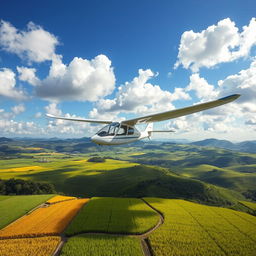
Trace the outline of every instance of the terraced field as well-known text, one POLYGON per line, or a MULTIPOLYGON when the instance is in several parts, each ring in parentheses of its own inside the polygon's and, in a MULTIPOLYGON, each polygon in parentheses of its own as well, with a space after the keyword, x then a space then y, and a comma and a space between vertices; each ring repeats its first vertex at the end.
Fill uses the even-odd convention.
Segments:
POLYGON ((91 232, 121 233, 124 234, 139 234, 144 233, 154 227, 159 221, 159 215, 142 201, 141 199, 127 198, 92 198, 89 203, 88 202, 74 219, 65 232, 69 236, 82 233, 91 232))
POLYGON ((164 214, 165 221, 163 225, 149 236, 149 241, 154 255, 161 256, 201 255, 238 256, 242 255, 251 256, 255 256, 256 246, 256 218, 248 214, 223 208, 206 206, 182 200, 176 200, 153 198, 144 199, 151 205, 164 214))

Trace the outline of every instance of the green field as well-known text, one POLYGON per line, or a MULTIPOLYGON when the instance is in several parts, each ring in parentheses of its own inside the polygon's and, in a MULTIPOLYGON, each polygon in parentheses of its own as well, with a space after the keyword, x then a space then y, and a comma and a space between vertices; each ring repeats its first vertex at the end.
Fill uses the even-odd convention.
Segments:
POLYGON ((252 202, 244 201, 240 201, 240 203, 241 203, 247 207, 255 211, 256 211, 256 203, 252 202))
POLYGON ((141 199, 129 198, 92 198, 82 209, 67 228, 65 234, 69 236, 82 233, 89 232, 104 232, 111 233, 134 234, 139 234, 144 233, 154 227, 159 221, 159 215, 142 201, 141 199))
POLYGON ((127 237, 114 236, 104 235, 88 235, 84 234, 84 235, 75 236, 69 239, 67 243, 64 246, 61 252, 61 256, 92 256, 144 256, 139 239, 135 238, 127 237))
POLYGON ((11 196, 8 196, 0 195, 0 201, 2 201, 7 199, 11 196))
POLYGON ((256 218, 248 214, 223 208, 206 206, 182 200, 175 200, 155 198, 146 198, 145 200, 158 210, 164 214, 164 224, 149 236, 149 241, 154 255, 161 256, 180 256, 187 255, 191 256, 196 255, 240 256, 244 255, 249 256, 254 256, 256 249, 256 218))
POLYGON ((37 206, 41 204, 46 201, 54 195, 26 195, 24 196, 10 196, 9 198, 0 201, 0 229, 4 227, 13 221, 22 216, 37 206))

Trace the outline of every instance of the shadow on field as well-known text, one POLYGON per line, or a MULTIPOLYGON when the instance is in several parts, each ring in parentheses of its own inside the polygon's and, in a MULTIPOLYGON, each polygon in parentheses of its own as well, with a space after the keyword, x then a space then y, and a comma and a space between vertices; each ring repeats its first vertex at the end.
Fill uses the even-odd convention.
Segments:
MULTIPOLYGON (((138 235, 143 234, 155 227, 159 223, 160 219, 159 214, 140 199, 130 198, 120 198, 103 197, 99 198, 92 198, 80 211, 76 217, 67 228, 65 232, 66 236, 71 236, 84 233, 120 234, 136 234, 138 235)), ((155 199, 160 202, 162 199, 155 199)))

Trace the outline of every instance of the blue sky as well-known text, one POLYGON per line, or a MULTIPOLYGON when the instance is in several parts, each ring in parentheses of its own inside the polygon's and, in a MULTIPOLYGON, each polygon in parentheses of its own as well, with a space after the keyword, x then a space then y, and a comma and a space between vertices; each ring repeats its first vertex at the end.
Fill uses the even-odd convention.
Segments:
POLYGON ((255 139, 256 131, 256 100, 255 68, 256 40, 256 4, 251 1, 98 1, 91 1, 45 1, 40 2, 30 1, 18 1, 6 2, 1 5, 0 48, 0 136, 67 137, 91 136, 97 128, 89 125, 49 120, 44 117, 45 113, 114 120, 172 109, 210 100, 233 93, 242 93, 241 100, 210 112, 206 112, 157 124, 156 126, 165 129, 173 128, 178 131, 167 138, 183 138, 194 140, 212 137, 237 141, 255 139))

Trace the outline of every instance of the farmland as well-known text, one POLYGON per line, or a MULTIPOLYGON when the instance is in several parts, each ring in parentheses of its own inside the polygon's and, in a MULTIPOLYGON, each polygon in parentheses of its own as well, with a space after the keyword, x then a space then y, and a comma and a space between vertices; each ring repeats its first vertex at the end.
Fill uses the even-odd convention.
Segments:
POLYGON ((255 211, 256 211, 256 203, 245 201, 240 201, 240 203, 241 203, 247 207, 255 211))
POLYGON ((56 237, 52 236, 50 237, 30 238, 14 239, 0 240, 0 255, 3 256, 30 256, 34 255, 39 256, 51 256, 55 250, 60 241, 60 237, 56 237))
POLYGON ((73 197, 67 196, 56 195, 58 196, 55 196, 49 199, 49 201, 48 199, 46 203, 51 204, 53 204, 69 200, 73 200, 77 198, 73 197))
POLYGON ((3 238, 9 237, 13 238, 18 237, 28 237, 47 235, 56 235, 61 233, 66 227, 73 218, 88 199, 78 199, 76 200, 64 201, 60 203, 53 204, 46 207, 42 207, 35 210, 31 213, 19 219, 15 222, 0 230, 0 237, 3 238))
POLYGON ((79 213, 74 219, 68 227, 65 233, 69 236, 81 233, 92 232, 122 233, 123 234, 139 234, 144 233, 154 227, 159 221, 159 215, 141 200, 132 198, 92 198, 83 208, 79 213))
POLYGON ((244 255, 251 256, 255 255, 256 245, 255 246, 256 236, 256 218, 248 214, 223 208, 206 206, 197 204, 182 200, 176 200, 153 198, 146 198, 146 201, 164 214, 165 221, 163 225, 149 236, 149 241, 154 254, 158 256, 175 255, 175 256, 184 255, 237 255, 235 256, 244 255))
POLYGON ((104 255, 113 256, 144 256, 141 246, 139 239, 135 238, 127 237, 114 236, 94 234, 95 235, 90 235, 82 234, 84 235, 75 236, 69 239, 62 249, 61 256, 74 256, 72 255, 81 256, 106 256, 104 255))
POLYGON ((0 210, 1 214, 0 223, 0 228, 4 227, 13 221, 22 216, 34 208, 47 200, 52 197, 54 196, 52 195, 33 195, 29 196, 13 196, 6 199, 0 201, 0 210))

